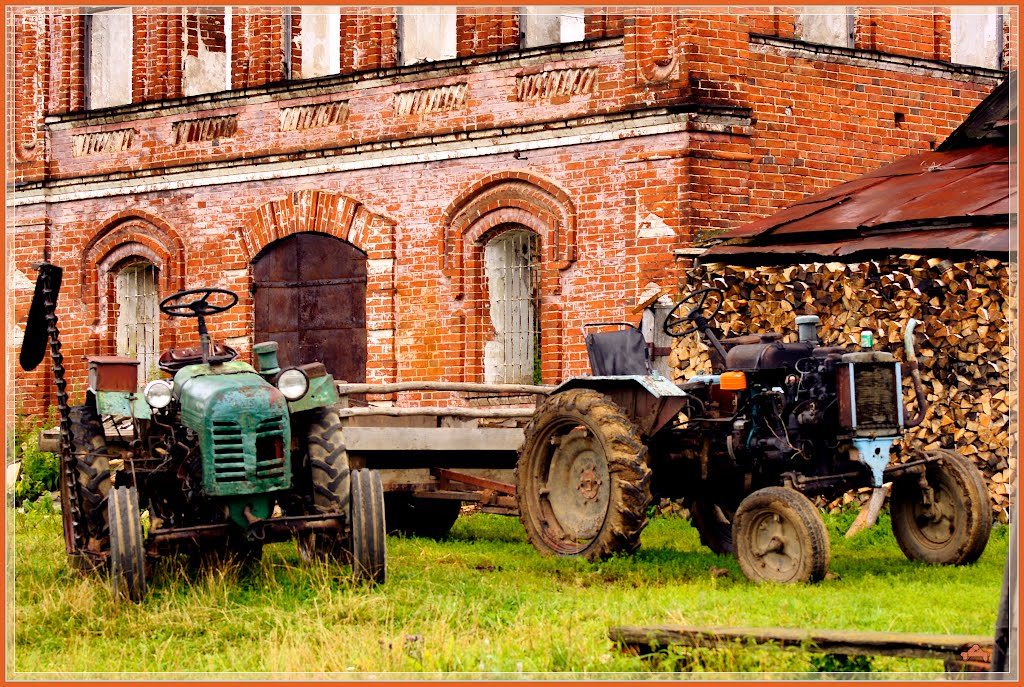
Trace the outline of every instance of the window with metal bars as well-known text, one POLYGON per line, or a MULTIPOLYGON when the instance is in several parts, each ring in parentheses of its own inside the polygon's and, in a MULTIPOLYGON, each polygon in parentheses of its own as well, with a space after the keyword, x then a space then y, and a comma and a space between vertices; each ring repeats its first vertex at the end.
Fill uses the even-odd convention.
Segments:
POLYGON ((486 244, 484 252, 484 269, 488 292, 491 327, 494 337, 484 344, 484 376, 487 383, 515 383, 522 384, 539 383, 540 376, 539 269, 539 237, 530 231, 512 230, 497 235, 486 244))
POLYGON ((156 374, 159 354, 159 310, 158 269, 150 262, 138 262, 127 266, 116 275, 115 290, 117 306, 116 341, 118 354, 139 359, 139 385, 156 374))

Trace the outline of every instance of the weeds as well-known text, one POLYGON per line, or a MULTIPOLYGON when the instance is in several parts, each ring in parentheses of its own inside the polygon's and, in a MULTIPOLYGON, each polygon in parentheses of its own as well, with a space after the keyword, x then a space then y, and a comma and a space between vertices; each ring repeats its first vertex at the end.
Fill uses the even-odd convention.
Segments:
POLYGON ((29 677, 168 673, 185 677, 231 674, 303 676, 309 678, 409 674, 415 677, 630 676, 643 674, 707 672, 752 675, 782 672, 942 671, 941 660, 883 658, 845 663, 805 652, 746 646, 723 650, 670 648, 646 657, 619 651, 607 637, 609 626, 669 624, 991 634, 1008 542, 1006 527, 999 527, 977 565, 940 569, 905 561, 884 520, 876 529, 848 541, 838 534, 843 524, 826 517, 832 537, 834 578, 817 584, 786 587, 748 584, 732 558, 709 553, 685 519, 657 516, 645 531, 639 553, 596 563, 539 556, 528 544, 517 520, 482 514, 459 518, 448 541, 396 537, 389 539, 389 581, 378 588, 352 584, 348 567, 337 564, 304 565, 292 544, 268 544, 262 561, 247 578, 231 566, 192 572, 182 558, 167 558, 157 565, 147 598, 139 605, 116 602, 103 576, 75 574, 65 562, 59 516, 36 511, 14 514, 13 607, 9 610, 12 676, 29 677))

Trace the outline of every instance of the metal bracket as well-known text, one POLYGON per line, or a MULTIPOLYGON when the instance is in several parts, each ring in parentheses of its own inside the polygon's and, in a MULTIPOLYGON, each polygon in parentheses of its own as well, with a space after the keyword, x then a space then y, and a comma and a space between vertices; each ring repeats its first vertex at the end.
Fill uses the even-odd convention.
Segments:
POLYGON ((872 475, 872 487, 881 487, 884 482, 883 473, 889 462, 893 444, 898 437, 884 437, 880 438, 855 438, 851 440, 853 445, 852 457, 870 468, 872 475))

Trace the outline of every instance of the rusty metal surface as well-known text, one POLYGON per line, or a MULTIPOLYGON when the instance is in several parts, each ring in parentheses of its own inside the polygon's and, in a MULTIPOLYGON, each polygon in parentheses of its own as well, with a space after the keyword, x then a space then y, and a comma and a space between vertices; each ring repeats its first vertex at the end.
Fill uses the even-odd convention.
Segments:
POLYGON ((807 259, 904 252, 1007 254, 1010 249, 1010 213, 1017 199, 1009 181, 1016 176, 1016 160, 1011 160, 1007 144, 987 142, 913 155, 828 190, 808 197, 768 217, 757 220, 724 235, 726 243, 710 247, 703 255, 708 258, 729 256, 745 263, 763 256, 769 262, 778 262, 785 256, 807 259))
POLYGON ((281 367, 321 361, 336 379, 351 382, 363 382, 365 378, 366 348, 366 255, 352 245, 325 234, 298 233, 275 242, 253 261, 255 326, 254 341, 278 341, 281 367))

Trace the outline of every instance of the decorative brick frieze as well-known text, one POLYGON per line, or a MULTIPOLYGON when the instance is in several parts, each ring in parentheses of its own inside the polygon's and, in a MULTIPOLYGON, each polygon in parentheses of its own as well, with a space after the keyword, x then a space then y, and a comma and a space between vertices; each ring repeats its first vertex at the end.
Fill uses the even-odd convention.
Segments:
POLYGON ((237 115, 228 115, 194 120, 180 121, 172 124, 171 140, 174 145, 197 142, 208 141, 225 138, 230 138, 238 131, 237 115))
POLYGON ((523 101, 547 99, 559 96, 567 97, 576 95, 593 94, 597 93, 597 83, 598 67, 589 67, 588 68, 552 70, 518 77, 516 84, 516 97, 518 101, 523 101))
POLYGON ((283 108, 280 113, 280 131, 297 131, 339 125, 345 122, 349 113, 349 106, 347 102, 331 102, 283 108))
POLYGON ((136 135, 135 129, 129 128, 112 131, 96 132, 72 136, 72 153, 74 157, 80 157, 97 154, 128 151, 134 143, 136 135))
POLYGON ((468 91, 468 85, 464 83, 402 92, 394 94, 394 111, 397 116, 402 116, 454 111, 462 108, 466 103, 468 91))

